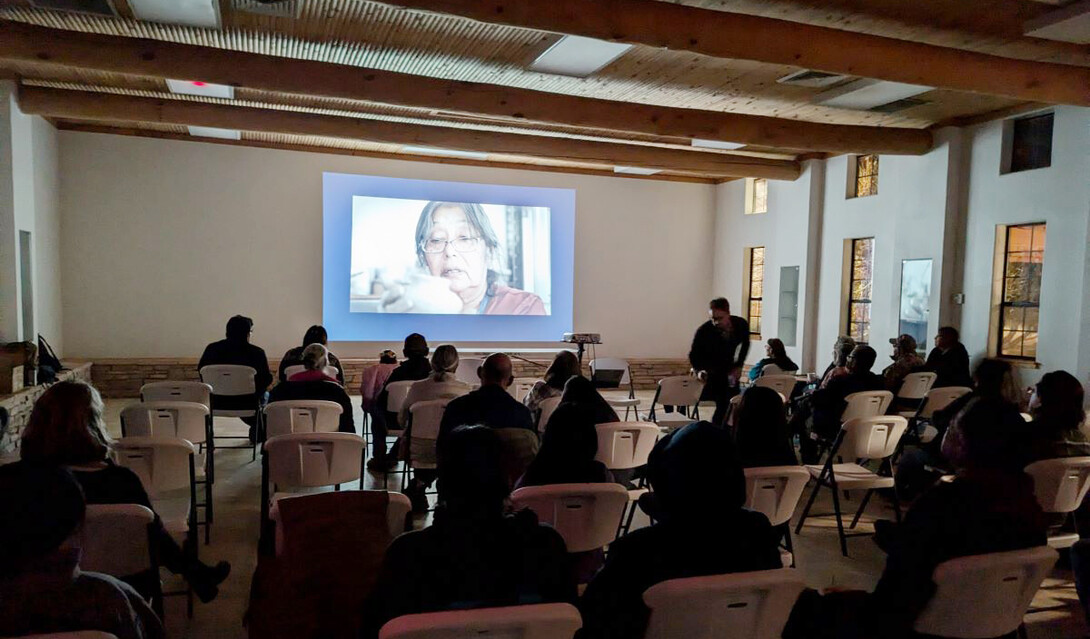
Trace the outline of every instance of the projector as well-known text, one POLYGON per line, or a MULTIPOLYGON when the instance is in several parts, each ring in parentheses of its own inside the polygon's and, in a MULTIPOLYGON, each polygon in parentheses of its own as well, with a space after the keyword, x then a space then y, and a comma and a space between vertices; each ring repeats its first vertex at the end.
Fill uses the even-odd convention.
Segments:
POLYGON ((569 333, 563 333, 562 341, 567 343, 580 344, 601 344, 601 339, 600 334, 596 333, 569 333))

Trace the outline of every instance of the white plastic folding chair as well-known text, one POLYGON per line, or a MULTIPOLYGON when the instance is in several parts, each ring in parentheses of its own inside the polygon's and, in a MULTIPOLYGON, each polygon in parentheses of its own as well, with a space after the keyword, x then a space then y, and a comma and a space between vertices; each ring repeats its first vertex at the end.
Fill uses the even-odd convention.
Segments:
MULTIPOLYGON (((255 431, 257 441, 261 441, 263 433, 261 417, 260 402, 258 398, 255 380, 257 372, 252 367, 237 365, 208 365, 200 369, 201 380, 211 386, 213 395, 227 397, 245 397, 252 398, 252 407, 241 409, 212 409, 213 428, 212 432, 215 439, 214 417, 229 417, 240 418, 251 417, 256 420, 255 431)), ((257 445, 247 436, 224 436, 220 439, 245 439, 248 443, 238 446, 221 446, 218 448, 248 448, 252 450, 252 459, 256 459, 257 445)))
POLYGON ((321 400, 284 400, 267 404, 264 409, 267 438, 297 432, 335 432, 339 429, 340 418, 344 408, 336 402, 321 400))
POLYGON ((540 434, 544 432, 553 413, 560 404, 562 399, 561 397, 553 397, 541 401, 539 404, 539 415, 537 425, 537 429, 540 434))
POLYGON ((210 384, 196 381, 160 381, 146 383, 141 387, 140 392, 141 401, 145 402, 166 401, 180 401, 201 403, 211 410, 211 395, 213 390, 210 384))
MULTIPOLYGON (((922 406, 916 416, 916 420, 931 420, 935 412, 942 410, 960 398, 971 393, 972 389, 968 387, 943 387, 941 388, 932 388, 927 394, 922 406)), ((939 431, 929 424, 925 424, 919 435, 921 443, 931 442, 937 435, 939 431)))
MULTIPOLYGON (((388 531, 392 539, 406 531, 406 519, 411 511, 411 500, 405 495, 398 492, 388 492, 387 519, 388 531)), ((283 528, 278 508, 271 508, 270 517, 275 528, 275 551, 277 556, 283 554, 284 547, 283 528)), ((286 500, 295 499, 305 499, 308 495, 285 495, 278 500, 278 504, 286 500)))
MULTIPOLYGON (((80 565, 82 570, 106 574, 120 578, 148 572, 157 576, 159 568, 157 549, 153 539, 154 532, 155 514, 150 508, 136 504, 112 504, 108 505, 87 505, 85 521, 80 531, 81 556, 80 565)), ((163 615, 162 591, 158 580, 153 578, 152 607, 161 619, 163 615)))
POLYGON ((798 571, 787 569, 673 579, 659 583, 647 589, 643 595, 644 602, 651 610, 647 628, 643 636, 647 639, 717 639, 729 637, 752 639, 779 639, 795 603, 805 586, 802 576, 798 571))
POLYGON ((907 420, 901 416, 883 416, 852 419, 844 423, 824 465, 809 465, 805 467, 815 481, 810 497, 795 530, 796 534, 800 532, 822 486, 826 486, 831 490, 839 538, 843 555, 847 556, 847 535, 844 530, 840 504, 840 491, 867 490, 849 527, 854 529, 875 490, 890 490, 893 500, 896 518, 900 520, 900 507, 896 492, 891 460, 907 427, 907 420), (864 461, 880 461, 878 472, 873 471, 860 464, 864 461), (849 463, 836 463, 838 456, 847 459, 849 463))
POLYGON ((638 408, 640 404, 640 400, 636 398, 634 384, 629 363, 625 359, 604 357, 592 359, 589 363, 592 380, 598 370, 624 370, 617 387, 628 389, 628 398, 607 397, 606 401, 615 409, 625 408, 625 420, 628 420, 630 412, 634 412, 638 415, 638 408))
POLYGON ((744 470, 746 491, 745 507, 765 514, 774 528, 781 529, 785 550, 790 556, 783 556, 785 565, 794 565, 794 553, 789 524, 800 500, 805 487, 810 478, 809 470, 800 466, 749 467, 744 470))
POLYGON ((881 416, 886 413, 893 400, 893 394, 888 391, 864 391, 850 394, 845 399, 847 404, 841 415, 841 423, 854 419, 881 416))
POLYGON ((768 375, 780 375, 785 373, 782 368, 775 364, 770 363, 764 366, 761 371, 761 376, 768 375))
POLYGON ((509 394, 520 403, 537 383, 545 381, 539 378, 523 377, 516 377, 507 389, 509 394))
POLYGON ((905 377, 895 397, 899 405, 914 405, 914 409, 907 409, 897 413, 908 419, 915 418, 922 407, 929 392, 938 378, 935 372, 914 372, 905 377))
MULTIPOLYGON (((596 460, 601 461, 610 471, 636 469, 646 465, 650 454, 661 433, 657 424, 643 422, 615 422, 596 425, 598 448, 596 460)), ((649 489, 641 487, 628 491, 630 504, 628 514, 617 530, 618 535, 628 531, 635 513, 636 501, 649 489)))
MULTIPOLYGON (((387 400, 386 410, 396 415, 400 415, 407 399, 410 390, 416 380, 405 380, 386 384, 387 400)), ((405 426, 395 421, 395 423, 387 423, 386 444, 391 438, 395 440, 403 434, 405 426)), ((384 473, 384 489, 388 487, 389 476, 393 471, 384 473)), ((397 471, 407 475, 407 464, 404 470, 397 471)), ((396 450, 394 454, 396 459, 396 450)))
MULTIPOLYGON (((1025 472, 1033 477, 1035 494, 1041 507, 1045 512, 1066 514, 1074 512, 1082 503, 1090 487, 1090 456, 1042 460, 1032 463, 1025 468, 1025 472)), ((1069 548, 1080 539, 1076 532, 1050 535, 1048 545, 1056 549, 1069 548)))
POLYGON ((795 388, 796 382, 795 376, 790 374, 769 374, 766 367, 765 372, 754 383, 755 386, 770 388, 776 391, 785 397, 790 397, 795 388))
POLYGON ((455 378, 459 381, 469 384, 473 388, 480 386, 480 379, 478 375, 478 369, 483 365, 484 361, 482 358, 460 358, 458 368, 455 374, 455 378))
POLYGON ((410 472, 417 469, 426 469, 431 470, 437 468, 436 447, 441 423, 449 398, 416 402, 410 407, 411 419, 411 433, 409 441, 407 465, 410 472))
POLYGON ((691 376, 674 376, 659 380, 648 417, 648 421, 654 422, 662 428, 668 430, 673 430, 695 421, 695 410, 703 390, 703 383, 691 376), (677 410, 673 412, 657 411, 657 406, 672 406, 678 409, 685 409, 690 414, 686 415, 677 410))
POLYGON ((1058 556, 1057 550, 1045 546, 1028 549, 963 557, 946 561, 936 567, 932 579, 936 587, 933 595, 914 623, 915 633, 952 639, 980 639, 1004 636, 1022 630, 1023 618, 1042 583, 1052 569, 1058 556))
POLYGON ((494 608, 486 608, 417 614, 398 617, 386 623, 379 632, 379 639, 464 639, 471 636, 480 639, 571 639, 582 624, 581 616, 574 606, 564 603, 553 603, 494 608))
POLYGON ((517 509, 529 508, 536 513, 540 521, 554 527, 563 538, 569 553, 583 552, 603 548, 616 538, 616 531, 629 500, 628 491, 617 483, 561 484, 522 487, 511 494, 512 506, 517 509))

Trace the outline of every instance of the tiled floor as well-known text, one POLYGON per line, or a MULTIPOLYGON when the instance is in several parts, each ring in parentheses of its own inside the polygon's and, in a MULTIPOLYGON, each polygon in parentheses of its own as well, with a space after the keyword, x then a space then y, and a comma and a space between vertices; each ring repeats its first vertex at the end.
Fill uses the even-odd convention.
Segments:
MULTIPOLYGON (((256 562, 256 545, 259 515, 260 463, 252 462, 250 452, 245 450, 221 450, 216 453, 217 479, 214 492, 216 515, 210 546, 200 545, 200 555, 206 561, 229 560, 232 564, 232 574, 221 588, 221 594, 214 602, 204 605, 197 603, 193 620, 186 619, 183 597, 167 599, 166 622, 171 637, 199 639, 240 638, 247 636, 241 620, 246 609, 251 576, 256 562)), ((834 519, 827 517, 809 520, 801 535, 795 537, 797 566, 811 587, 872 588, 883 566, 884 556, 868 537, 849 539, 850 558, 843 558, 839 551, 834 519)), ((1029 636, 1034 639, 1088 637, 1088 627, 1079 607, 1070 571, 1058 567, 1034 600, 1034 609, 1042 610, 1027 616, 1029 636)), ((869 531, 875 518, 892 518, 892 510, 875 498, 860 523, 861 530, 869 531)), ((119 411, 129 400, 109 400, 107 404, 107 420, 112 433, 119 437, 119 411)), ((245 434, 244 426, 238 420, 217 420, 217 433, 235 430, 245 434)), ((382 488, 382 476, 364 477, 364 488, 382 488)), ((831 503, 819 498, 814 511, 827 513, 831 508, 831 503)), ((645 526, 649 522, 639 513, 634 523, 635 527, 645 526)), ((362 421, 358 401, 354 398, 357 428, 362 421)), ((639 393, 645 404, 651 399, 648 393, 639 393)), ((415 522, 418 527, 427 524, 426 518, 415 522)), ((393 475, 390 489, 399 488, 393 475)))

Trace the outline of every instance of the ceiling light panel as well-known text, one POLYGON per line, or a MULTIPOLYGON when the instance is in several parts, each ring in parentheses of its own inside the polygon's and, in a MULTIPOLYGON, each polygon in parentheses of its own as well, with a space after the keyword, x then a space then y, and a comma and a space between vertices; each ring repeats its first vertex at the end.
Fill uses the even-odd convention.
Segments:
POLYGON ((200 96, 229 99, 234 99, 234 87, 226 85, 210 83, 198 81, 167 79, 167 84, 170 91, 177 94, 200 96))
POLYGON ((746 144, 716 140, 698 139, 694 139, 690 142, 693 147, 726 150, 734 150, 742 148, 746 146, 746 144))
POLYGON ((486 160, 489 154, 482 152, 478 152, 430 147, 410 146, 403 146, 401 150, 407 153, 456 157, 481 160, 486 160))
POLYGON ((577 77, 587 77, 609 64, 630 49, 632 45, 620 43, 614 43, 580 36, 566 35, 542 53, 530 66, 530 69, 538 72, 577 77))
POLYGON ((220 28, 220 13, 218 0, 128 0, 129 5, 138 20, 168 24, 209 28, 220 28))
POLYGON ((237 130, 210 127, 192 126, 187 126, 189 134, 193 136, 215 138, 233 140, 241 140, 241 132, 237 130))
POLYGON ((647 176, 656 174, 661 172, 661 170, 648 168, 623 166, 614 166, 614 172, 620 174, 642 175, 647 176))
POLYGON ((820 94, 815 99, 816 103, 831 107, 860 110, 866 110, 931 91, 934 87, 867 79, 860 79, 820 94))

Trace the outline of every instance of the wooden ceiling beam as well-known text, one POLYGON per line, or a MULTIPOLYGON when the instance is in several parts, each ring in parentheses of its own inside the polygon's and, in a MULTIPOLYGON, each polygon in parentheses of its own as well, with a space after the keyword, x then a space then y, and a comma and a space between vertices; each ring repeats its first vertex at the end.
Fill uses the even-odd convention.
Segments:
POLYGON ((484 22, 697 53, 719 58, 746 60, 806 68, 827 72, 1007 97, 1029 101, 1090 106, 1090 68, 1016 59, 927 44, 776 19, 686 6, 654 0, 421 0, 386 0, 390 5, 454 15, 484 22))
POLYGON ((19 92, 20 109, 26 113, 44 116, 113 122, 140 122, 202 126, 262 132, 332 137, 480 152, 542 157, 612 166, 619 165, 736 177, 760 177, 789 180, 797 179, 800 170, 798 162, 738 156, 727 153, 683 150, 641 145, 408 124, 358 118, 176 99, 137 97, 97 92, 22 86, 19 92))
POLYGON ((56 29, 0 20, 0 61, 45 63, 135 75, 197 80, 277 92, 330 97, 510 118, 515 126, 520 120, 693 139, 718 140, 771 148, 844 153, 922 154, 930 150, 934 141, 928 131, 917 129, 827 124, 760 116, 658 106, 590 98, 479 83, 446 80, 387 71, 143 39, 115 37, 56 29))

